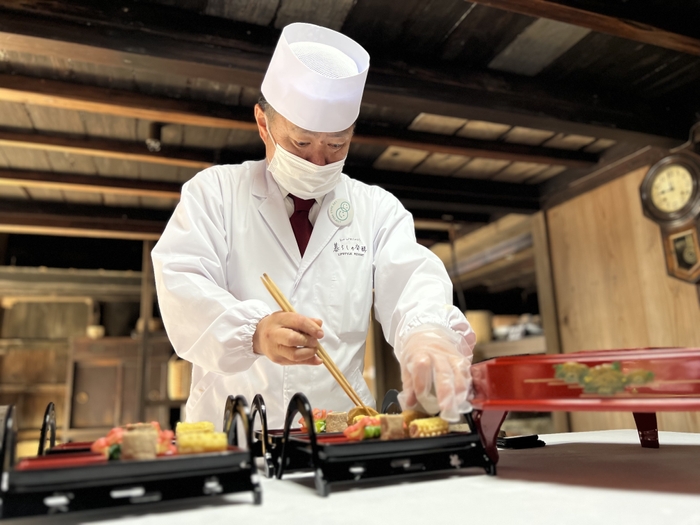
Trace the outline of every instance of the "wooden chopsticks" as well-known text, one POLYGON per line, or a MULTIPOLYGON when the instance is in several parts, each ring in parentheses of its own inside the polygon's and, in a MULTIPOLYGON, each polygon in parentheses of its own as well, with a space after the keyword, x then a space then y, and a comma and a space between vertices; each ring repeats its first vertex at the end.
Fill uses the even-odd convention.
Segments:
MULTIPOLYGON (((319 358, 356 406, 362 407, 363 409, 368 410, 366 406, 328 354, 319 342, 316 352, 319 358)), ((292 306, 276 285, 265 272, 261 278, 265 286, 283 311, 288 312, 296 312, 292 306)))

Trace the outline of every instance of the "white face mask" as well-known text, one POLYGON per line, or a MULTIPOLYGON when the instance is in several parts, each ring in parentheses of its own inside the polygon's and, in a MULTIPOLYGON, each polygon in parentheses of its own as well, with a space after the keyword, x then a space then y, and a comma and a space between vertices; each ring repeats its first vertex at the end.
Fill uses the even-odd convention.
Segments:
POLYGON ((321 166, 305 160, 285 150, 273 138, 268 124, 267 130, 276 148, 268 168, 276 182, 288 192, 302 199, 317 199, 324 196, 336 187, 340 180, 345 159, 321 166))

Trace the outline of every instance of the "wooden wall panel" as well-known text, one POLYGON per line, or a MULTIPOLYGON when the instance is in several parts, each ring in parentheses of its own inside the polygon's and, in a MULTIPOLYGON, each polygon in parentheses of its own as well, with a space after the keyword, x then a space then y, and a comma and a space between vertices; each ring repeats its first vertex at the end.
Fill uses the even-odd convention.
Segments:
MULTIPOLYGON (((638 189, 648 167, 644 167, 618 179, 549 210, 547 214, 562 352, 567 353, 583 350, 670 346, 700 347, 700 303, 696 287, 667 276, 659 227, 643 216, 638 189)), ((572 413, 572 431, 614 428, 635 428, 631 415, 619 413, 572 413)), ((700 413, 666 413, 659 416, 660 429, 700 432, 700 413)))

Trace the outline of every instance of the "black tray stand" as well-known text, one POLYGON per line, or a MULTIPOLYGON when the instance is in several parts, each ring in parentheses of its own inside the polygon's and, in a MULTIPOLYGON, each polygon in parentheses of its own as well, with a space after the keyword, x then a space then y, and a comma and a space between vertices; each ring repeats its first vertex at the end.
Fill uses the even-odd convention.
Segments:
MULTIPOLYGON (((332 484, 354 483, 381 478, 405 478, 436 471, 472 467, 482 467, 490 475, 496 475, 496 462, 485 452, 479 430, 473 430, 469 433, 422 439, 419 446, 417 440, 371 441, 358 443, 325 445, 319 444, 313 423, 312 408, 305 394, 297 393, 291 399, 287 410, 283 432, 274 432, 267 428, 264 399, 258 394, 253 400, 251 414, 252 422, 259 413, 261 420, 261 431, 257 432, 259 439, 254 448, 259 456, 264 458, 264 471, 269 477, 274 473, 278 479, 286 472, 311 469, 315 474, 315 485, 319 495, 328 496, 332 484), (310 433, 298 435, 290 434, 291 427, 298 412, 305 420, 310 433)), ((388 392, 382 404, 382 413, 401 411, 395 396, 399 393, 393 390, 388 392)), ((470 414, 465 414, 471 429, 479 429, 470 414)))
MULTIPOLYGON (((246 399, 241 396, 229 396, 225 405, 224 430, 228 436, 229 445, 237 446, 238 439, 236 419, 240 418, 245 432, 248 449, 219 453, 179 456, 143 461, 114 461, 107 464, 46 470, 14 471, 17 433, 15 405, 0 406, 0 462, 2 469, 0 488, 0 517, 5 518, 59 513, 196 497, 248 491, 252 491, 254 504, 261 504, 261 492, 250 445, 252 441, 252 426, 246 399)), ((55 408, 51 402, 46 411, 40 435, 39 455, 48 455, 55 444, 56 434, 55 408)))

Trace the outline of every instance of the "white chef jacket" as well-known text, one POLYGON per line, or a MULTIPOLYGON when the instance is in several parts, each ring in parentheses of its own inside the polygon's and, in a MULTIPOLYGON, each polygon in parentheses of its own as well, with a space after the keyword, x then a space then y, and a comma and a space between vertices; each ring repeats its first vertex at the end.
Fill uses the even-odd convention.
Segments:
POLYGON ((440 259, 416 242, 412 218, 395 197, 379 187, 370 186, 343 175, 337 187, 325 196, 304 256, 300 255, 280 189, 267 169, 265 160, 235 165, 214 166, 201 172, 183 186, 181 199, 152 254, 160 311, 171 343, 179 356, 193 363, 192 385, 186 408, 187 421, 211 421, 221 430, 226 396, 242 394, 250 401, 258 392, 264 396, 270 428, 282 428, 289 399, 297 392, 305 393, 313 407, 346 412, 354 405, 324 366, 281 366, 253 352, 252 340, 258 321, 279 308, 259 279, 267 272, 299 313, 323 320, 323 346, 367 406, 376 405, 362 376, 365 342, 374 294, 375 315, 388 342, 396 347, 402 335, 414 327, 430 321, 462 333, 471 348, 476 339, 464 315, 452 305, 452 284, 440 259), (330 219, 328 211, 333 200, 346 198, 355 213, 351 223, 338 227, 330 219))

